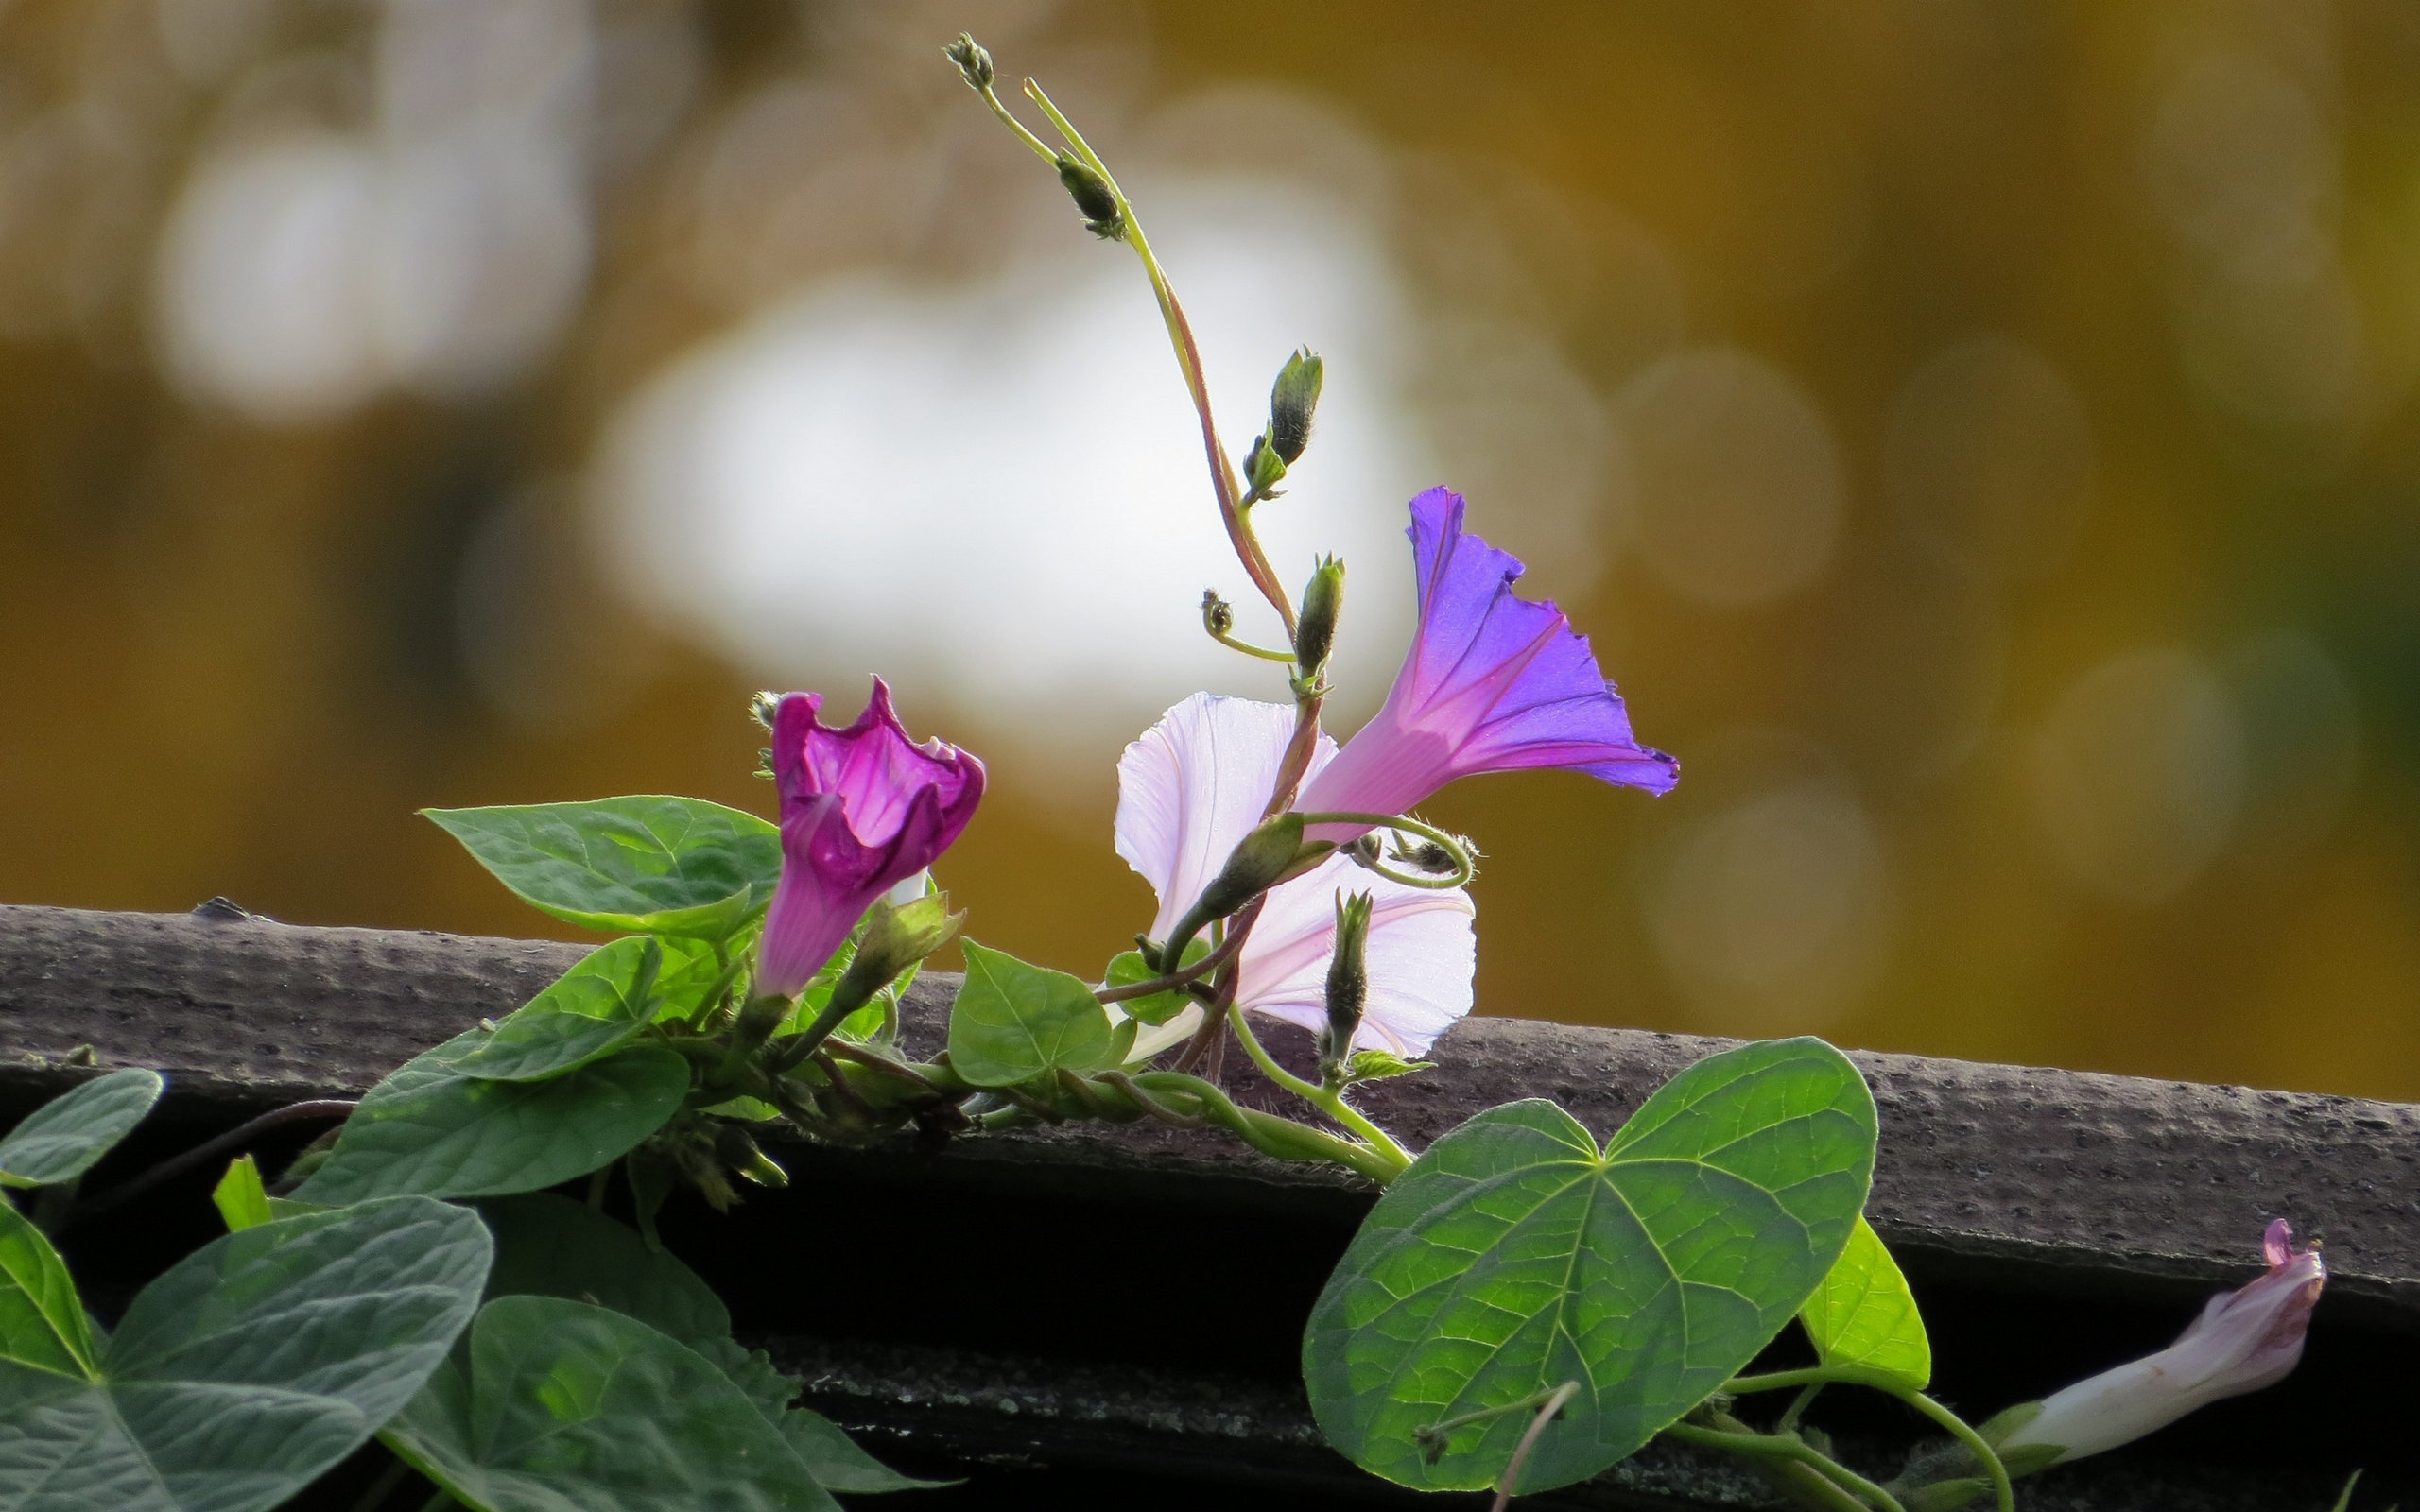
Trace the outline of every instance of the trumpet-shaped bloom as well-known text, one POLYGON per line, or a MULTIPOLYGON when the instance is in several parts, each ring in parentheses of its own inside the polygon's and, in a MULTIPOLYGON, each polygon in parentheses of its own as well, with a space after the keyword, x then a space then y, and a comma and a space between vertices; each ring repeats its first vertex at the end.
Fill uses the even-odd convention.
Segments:
MULTIPOLYGON (((1369 891, 1374 899, 1367 943, 1367 1005, 1353 1045, 1416 1057, 1471 1007, 1476 949, 1471 901, 1462 889, 1426 889, 1388 881, 1340 856, 1270 890, 1238 961, 1238 1004, 1316 1031, 1324 1022, 1325 975, 1335 944, 1335 897, 1340 890, 1369 891)), ((1292 708, 1200 693, 1173 708, 1120 758, 1116 850, 1153 886, 1160 902, 1151 936, 1161 939, 1218 873, 1237 843, 1260 821, 1296 719, 1292 708)), ((1323 736, 1309 768, 1315 774, 1336 758, 1335 744, 1323 736)), ((1178 1022, 1199 1022, 1190 1010, 1178 1022)))
POLYGON ((918 745, 896 717, 888 685, 876 677, 868 707, 855 725, 837 730, 820 723, 821 695, 792 692, 779 702, 773 722, 772 749, 784 854, 783 868, 768 912, 758 954, 756 988, 758 994, 790 996, 802 990, 839 947, 872 902, 924 868, 959 836, 984 792, 985 769, 977 759, 936 739, 918 745))
MULTIPOLYGON (((1521 599, 1512 591, 1524 563, 1462 529, 1464 500, 1442 487, 1422 493, 1409 506, 1420 613, 1414 641, 1381 710, 1304 789, 1303 811, 1406 813, 1455 779, 1488 772, 1544 767, 1574 768, 1609 782, 1663 793, 1678 780, 1674 759, 1635 743, 1623 702, 1599 670, 1588 644, 1553 603, 1521 599)), ((1341 842, 1363 832, 1363 826, 1314 826, 1313 836, 1341 842)))
POLYGON ((2214 1296, 2195 1322, 2168 1349, 2066 1387, 2042 1401, 2040 1412, 2014 1431, 1997 1447, 2004 1456, 2028 1447, 2046 1446, 2059 1451, 2057 1463, 2099 1453, 2139 1438, 2210 1402, 2265 1387, 2289 1375, 2301 1357, 2310 1315, 2327 1277, 2325 1262, 2315 1246, 2293 1249, 2290 1226, 2276 1219, 2263 1235, 2268 1272, 2238 1290, 2214 1296))

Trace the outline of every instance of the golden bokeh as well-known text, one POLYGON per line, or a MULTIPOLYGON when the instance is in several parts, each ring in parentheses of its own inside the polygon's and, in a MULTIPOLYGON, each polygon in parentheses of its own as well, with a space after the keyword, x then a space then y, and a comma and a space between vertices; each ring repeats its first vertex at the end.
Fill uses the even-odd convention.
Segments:
POLYGON ((1132 257, 1084 237, 1057 185, 967 94, 937 48, 962 26, 1051 87, 1118 169, 1200 324, 1232 440, 1296 341, 1329 360, 1321 434, 1269 527, 1288 574, 1338 548, 1353 566, 1340 726, 1374 705, 1409 620, 1400 502, 1441 480, 1591 635, 1645 739, 1682 757, 1684 782, 1661 801, 1551 773, 1467 782, 1432 807, 1480 843, 1480 1010, 1672 1030, 1824 1036, 1858 1046, 2420 1099, 2420 18, 2389 2, 1691 7, 544 0, 58 0, 0 14, 0 899, 175 911, 216 893, 291 922, 545 933, 413 809, 672 790, 767 809, 744 700, 760 684, 820 686, 850 715, 869 671, 892 678, 908 722, 987 756, 994 787, 942 874, 983 941, 1085 972, 1149 919, 1149 896, 1108 846, 1117 750, 1159 710, 1205 683, 1282 699, 1282 681, 1201 642, 1200 587, 1233 590, 1178 381, 1132 257))

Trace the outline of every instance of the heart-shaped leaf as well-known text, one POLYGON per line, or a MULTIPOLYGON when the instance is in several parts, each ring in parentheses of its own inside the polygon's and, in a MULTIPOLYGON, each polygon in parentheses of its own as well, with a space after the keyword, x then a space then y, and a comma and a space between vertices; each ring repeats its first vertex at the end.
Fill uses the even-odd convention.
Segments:
POLYGON ((370 1091, 348 1119, 329 1158, 294 1194, 298 1199, 333 1206, 406 1194, 443 1196, 498 1195, 543 1189, 589 1173, 628 1152, 677 1112, 690 1087, 689 1063, 675 1052, 652 1044, 634 1044, 550 1080, 530 1083, 489 1080, 462 1075, 459 1064, 490 1039, 488 1030, 473 1030, 416 1057, 370 1091))
POLYGON ((1801 1320, 1824 1365, 1858 1373, 1884 1386, 1922 1390, 1930 1383, 1931 1358, 1928 1337, 1911 1290, 1887 1247, 1861 1215, 1845 1248, 1800 1312, 1801 1320))
POLYGON ((1535 1443, 1517 1489, 1538 1491, 1584 1479, 1633 1452, 1745 1366, 1804 1303, 1848 1242, 1869 1187, 1877 1129, 1872 1098, 1854 1066, 1822 1040, 1804 1039, 1743 1046, 1699 1061, 1659 1090, 1600 1151, 1589 1133, 1555 1104, 1531 1099, 1483 1111, 1438 1141, 1381 1196, 1322 1293, 1305 1335, 1305 1376, 1319 1423, 1331 1443, 1372 1472, 1423 1489, 1477 1489, 1498 1479, 1532 1415, 1520 1405, 1570 1382, 1580 1392, 1535 1443))
POLYGON ((31 1187, 59 1184, 78 1177, 98 1161, 149 1112, 165 1086, 158 1072, 130 1067, 89 1080, 40 1108, 0 1141, 0 1186, 31 1187))
POLYGON ((399 1454, 466 1502, 492 1512, 677 1512, 705 1506, 723 1512, 837 1512, 837 1506, 777 1430, 713 1363, 671 1337, 614 1310, 552 1297, 510 1295, 486 1304, 471 1328, 467 1373, 450 1363, 387 1429, 385 1439, 399 1454))
POLYGON ((522 1007, 497 1023, 494 1033, 454 1063, 460 1074, 489 1079, 533 1082, 554 1077, 607 1056, 637 1036, 648 1023, 652 1010, 652 993, 665 954, 653 938, 631 936, 593 952, 522 1007))
POLYGON ((1037 967, 969 940, 964 942, 965 978, 952 1010, 947 1037, 951 1068, 977 1087, 1015 1086, 1058 1069, 1089 1070, 1110 1063, 1115 1047, 1109 1017, 1087 984, 1068 973, 1037 967))
POLYGON ((668 796, 632 796, 580 802, 424 811, 514 893, 553 917, 591 929, 720 938, 765 908, 778 878, 782 856, 778 829, 755 816, 702 800, 668 796))
POLYGON ((491 1252, 487 1232, 470 1211, 416 1196, 268 1223, 218 1239, 174 1266, 139 1294, 92 1368, 67 1369, 14 1351, 0 1361, 0 1512, 257 1512, 282 1503, 354 1449, 419 1391, 474 1313, 491 1252))

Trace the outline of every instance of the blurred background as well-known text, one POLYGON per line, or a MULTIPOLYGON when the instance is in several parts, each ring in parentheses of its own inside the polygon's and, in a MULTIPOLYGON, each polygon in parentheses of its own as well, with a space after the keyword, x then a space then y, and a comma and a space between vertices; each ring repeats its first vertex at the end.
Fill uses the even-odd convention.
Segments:
POLYGON ((1308 341, 1329 367, 1319 438, 1265 527, 1289 578, 1333 549, 1353 568, 1337 729, 1375 707, 1410 623, 1403 501, 1442 480, 1591 634, 1644 739, 1683 758, 1683 785, 1661 801, 1556 773, 1468 782, 1430 809, 1482 843, 1480 1011, 1688 1031, 1820 1034, 1858 1046, 2420 1099, 2420 11, 2394 0, 2009 6, 1968 0, 1779 7, 765 0, 16 0, 0 26, 0 899, 178 911, 217 893, 288 921, 546 933, 413 809, 669 790, 769 810, 744 699, 757 686, 822 688, 853 718, 870 671, 892 678, 908 723, 984 754, 994 792, 942 873, 983 941, 1088 972, 1150 917, 1148 893, 1109 849, 1115 756, 1163 709, 1201 685, 1283 700, 1282 674, 1207 644, 1195 605, 1216 584, 1266 640, 1218 531, 1185 400, 1132 255, 1085 236, 1058 184, 970 96, 937 49, 962 26, 1049 87, 1117 168, 1192 312, 1238 450, 1285 352, 1308 341))

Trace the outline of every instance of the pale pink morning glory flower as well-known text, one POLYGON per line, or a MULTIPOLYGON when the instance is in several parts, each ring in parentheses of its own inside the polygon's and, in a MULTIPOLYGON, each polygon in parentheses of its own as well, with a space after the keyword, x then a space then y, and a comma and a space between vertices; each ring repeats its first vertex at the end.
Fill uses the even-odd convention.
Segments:
POLYGON ((875 677, 870 704, 855 725, 837 730, 820 723, 821 695, 795 692, 781 698, 773 721, 772 758, 778 793, 784 862, 759 945, 755 991, 761 996, 793 996, 804 988, 839 947, 872 902, 921 872, 959 836, 972 816, 984 790, 985 773, 981 761, 937 739, 916 744, 897 718, 886 682, 875 677))
MULTIPOLYGON (((1623 702, 1601 674, 1587 642, 1554 604, 1522 599, 1512 591, 1525 565, 1462 528, 1462 497, 1440 487, 1420 494, 1409 506, 1421 617, 1412 644, 1381 710, 1301 792, 1301 811, 1405 814, 1454 780, 1485 772, 1547 767, 1573 768, 1610 782, 1662 794, 1678 781, 1675 759, 1635 743, 1623 702)), ((1310 835, 1341 843, 1364 832, 1366 825, 1312 826, 1310 835)))
MULTIPOLYGON (((1374 899, 1367 948, 1368 995, 1354 1046, 1415 1057, 1472 1007, 1476 951, 1472 902, 1463 889, 1426 889, 1392 883, 1339 855, 1270 891, 1239 959, 1237 1002, 1246 1008, 1317 1031, 1324 1022, 1324 980, 1333 949, 1338 891, 1370 891, 1374 899)), ((1204 693, 1173 707, 1121 756, 1115 833, 1117 852, 1154 888, 1160 902, 1150 936, 1162 940, 1263 815, 1295 724, 1292 708, 1204 693)), ((1337 757, 1334 742, 1323 736, 1308 768, 1314 776, 1337 757)), ((1165 1045, 1199 1018, 1189 1010, 1153 1038, 1165 1045)))
POLYGON ((2056 1464, 2099 1453, 2137 1439, 2213 1401, 2262 1388, 2288 1376, 2301 1358, 2310 1315, 2327 1277, 2325 1264, 2316 1246, 2293 1249, 2290 1226, 2283 1219, 2271 1222, 2263 1238, 2269 1271, 2240 1289, 2214 1296, 2195 1322, 2168 1349, 2066 1387, 2042 1401, 2040 1412, 1996 1446, 2004 1456, 2031 1446, 2050 1446, 2060 1451, 2056 1464))

